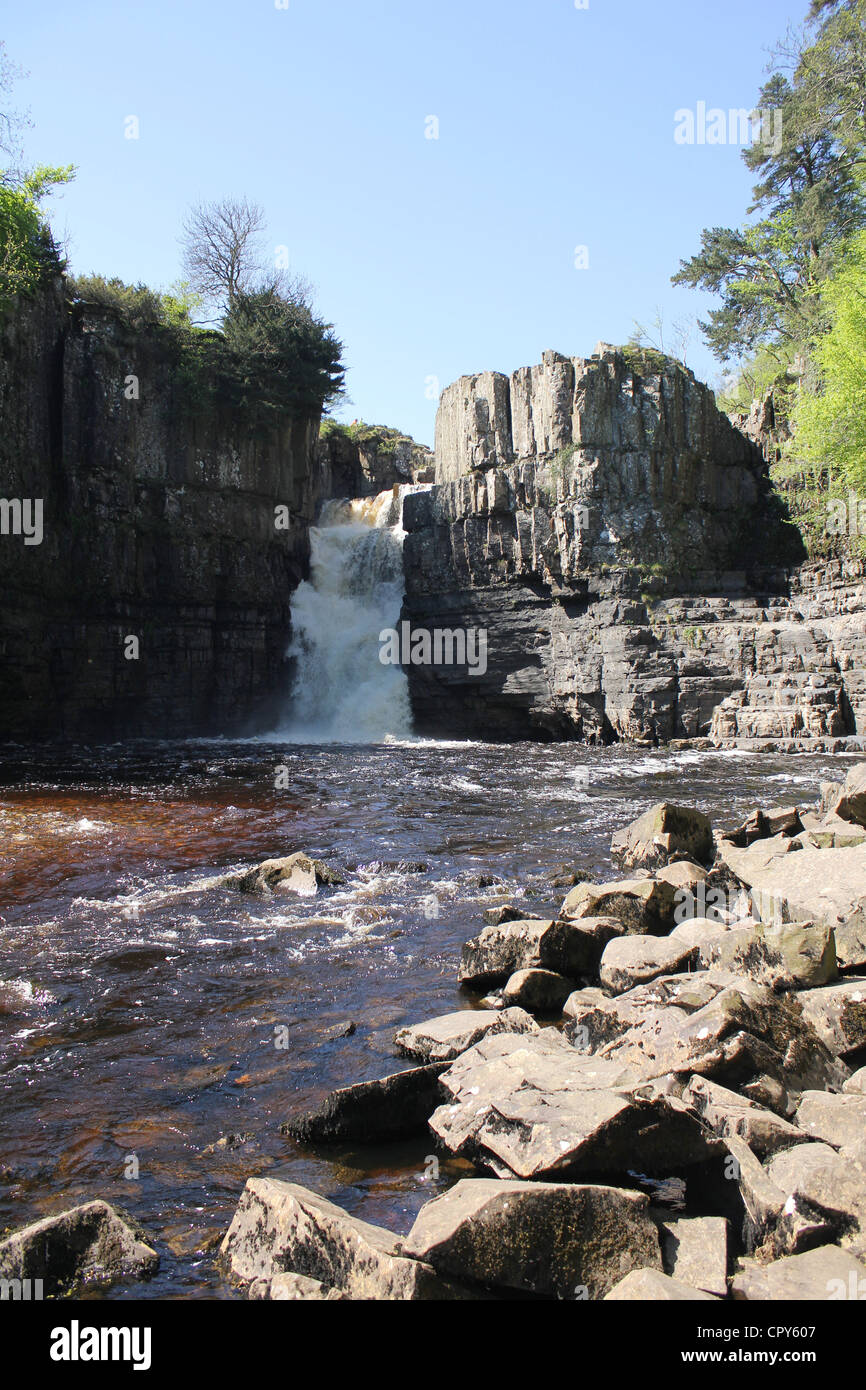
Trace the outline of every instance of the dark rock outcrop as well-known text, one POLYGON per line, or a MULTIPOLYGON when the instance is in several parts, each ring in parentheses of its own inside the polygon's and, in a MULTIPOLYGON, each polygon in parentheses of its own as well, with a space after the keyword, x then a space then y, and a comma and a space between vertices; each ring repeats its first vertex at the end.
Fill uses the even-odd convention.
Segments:
POLYGON ((0 667, 0 729, 5 737, 159 735, 240 731, 272 716, 271 703, 286 686, 291 594, 307 571, 310 524, 327 482, 315 458, 319 416, 291 417, 264 410, 238 411, 211 397, 201 401, 164 329, 133 331, 105 307, 67 304, 61 283, 21 306, 0 326, 0 473, 4 498, 43 500, 43 539, 28 546, 21 535, 0 535, 0 580, 5 598, 0 667), (130 656, 129 636, 138 639, 137 659, 130 656))

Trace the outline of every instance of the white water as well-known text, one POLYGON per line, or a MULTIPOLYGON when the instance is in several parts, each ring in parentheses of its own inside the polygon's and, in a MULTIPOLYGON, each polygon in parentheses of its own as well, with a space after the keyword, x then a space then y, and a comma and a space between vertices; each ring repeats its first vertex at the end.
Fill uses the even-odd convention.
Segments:
POLYGON ((278 735, 292 742, 371 743, 411 737, 411 711, 407 678, 401 668, 380 663, 380 632, 398 625, 404 595, 402 505, 404 496, 420 487, 403 486, 370 499, 326 503, 319 527, 311 529, 311 577, 297 588, 292 605, 294 638, 287 654, 298 661, 288 718, 278 735))

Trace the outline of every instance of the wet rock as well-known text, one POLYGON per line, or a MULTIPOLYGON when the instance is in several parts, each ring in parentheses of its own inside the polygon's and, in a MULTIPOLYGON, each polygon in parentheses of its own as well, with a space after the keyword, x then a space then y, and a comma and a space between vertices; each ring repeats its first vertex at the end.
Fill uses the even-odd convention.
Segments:
POLYGON ((812 1137, 833 1147, 857 1155, 861 1162, 866 1153, 866 1095, 850 1094, 836 1095, 826 1092, 807 1092, 802 1095, 796 1114, 796 1125, 812 1137))
POLYGON ((631 1272, 605 1296, 605 1301, 716 1301, 714 1296, 660 1272, 653 1270, 645 1269, 631 1272))
POLYGON ((379 1079, 336 1090, 317 1108, 293 1118, 280 1127, 283 1132, 304 1144, 373 1143, 405 1137, 425 1132, 428 1119, 439 1102, 438 1077, 448 1063, 438 1063, 415 1068, 379 1079))
POLYGON ((401 1054, 426 1063, 439 1063, 453 1059, 478 1042, 482 1037, 501 1032, 529 1033, 538 1032, 537 1024, 523 1008, 512 1007, 499 1010, 466 1010, 440 1017, 425 1023, 402 1029, 395 1035, 394 1041, 401 1054))
POLYGON ((674 1098, 642 1090, 637 1072, 619 1064, 581 1055, 556 1031, 547 1029, 532 1037, 498 1036, 485 1040, 461 1056, 439 1080, 454 1102, 441 1105, 431 1118, 430 1127, 449 1151, 483 1165, 499 1177, 529 1179, 576 1177, 583 1173, 624 1172, 636 1168, 643 1173, 678 1170, 713 1155, 721 1146, 691 1112, 674 1098))
POLYGON ((143 1231, 128 1217, 104 1201, 95 1200, 29 1225, 0 1241, 0 1279, 43 1280, 45 1295, 57 1295, 78 1282, 114 1282, 127 1279, 146 1279, 156 1273, 160 1258, 145 1240, 143 1231))
POLYGON ((608 944, 602 957, 599 973, 601 984, 615 994, 622 994, 639 985, 647 983, 660 976, 676 974, 686 971, 696 963, 698 953, 695 948, 669 937, 637 936, 633 935, 613 940, 608 944))
POLYGON ((485 927, 479 935, 464 945, 458 975, 459 982, 475 989, 485 989, 505 982, 519 970, 546 969, 573 979, 595 972, 606 943, 623 929, 614 919, 591 918, 580 923, 535 919, 512 921, 485 927))
POLYGON ((358 1299, 411 1300, 449 1296, 430 1266, 401 1256, 399 1239, 390 1232, 361 1221, 307 1189, 275 1178, 260 1178, 248 1181, 221 1249, 235 1277, 248 1283, 260 1280, 272 1281, 281 1274, 301 1275, 358 1299))
POLYGON ((766 1266, 751 1258, 743 1259, 731 1283, 731 1293, 736 1301, 831 1301, 862 1297, 866 1289, 866 1266, 850 1254, 833 1245, 825 1245, 808 1252, 780 1259, 766 1266))
POLYGON ((677 1217, 660 1223, 663 1268, 666 1275, 689 1287, 720 1297, 727 1297, 728 1247, 728 1222, 722 1217, 677 1217))
POLYGON ((472 1179, 458 1182, 452 1189, 424 1206, 403 1245, 404 1253, 431 1265, 443 1275, 491 1289, 512 1289, 560 1299, 601 1298, 628 1270, 646 1267, 661 1269, 658 1232, 648 1213, 648 1200, 644 1195, 604 1186, 472 1179))
POLYGON ((303 896, 315 896, 319 886, 336 886, 345 883, 345 876, 321 861, 313 859, 303 853, 296 853, 284 858, 267 860, 242 874, 227 876, 224 882, 244 893, 266 896, 274 892, 293 892, 303 896))
POLYGON ((838 976, 834 930, 825 924, 810 922, 772 924, 758 923, 748 927, 737 927, 711 937, 699 948, 700 963, 706 968, 714 966, 738 974, 747 974, 755 981, 774 988, 811 989, 826 985, 838 976))
POLYGON ((844 1057, 866 1046, 866 978, 854 978, 835 985, 811 991, 803 996, 801 1002, 804 1018, 810 1023, 821 1040, 835 1056, 844 1057))
POLYGON ((713 832, 709 819, 699 811, 663 802, 651 808, 628 827, 614 835, 611 846, 611 856, 626 868, 643 867, 651 868, 666 865, 676 856, 705 863, 711 862, 713 855, 713 832))
POLYGON ((671 885, 652 878, 643 878, 604 884, 581 884, 568 894, 562 908, 561 917, 569 920, 605 918, 617 921, 626 933, 644 935, 666 935, 675 927, 676 891, 671 885))
POLYGON ((693 1108, 715 1134, 722 1138, 736 1137, 744 1141, 759 1158, 764 1158, 781 1150, 807 1141, 807 1136, 796 1126, 767 1108, 703 1077, 693 1076, 682 1095, 683 1102, 693 1108))
POLYGON ((509 978, 504 988, 503 997, 506 1004, 519 1006, 531 1013, 548 1014, 561 1014, 564 1003, 573 991, 573 982, 555 972, 539 969, 530 969, 517 972, 509 978))
POLYGON ((485 910, 482 918, 486 924, 497 926, 507 922, 526 920, 524 912, 510 904, 505 904, 485 910))

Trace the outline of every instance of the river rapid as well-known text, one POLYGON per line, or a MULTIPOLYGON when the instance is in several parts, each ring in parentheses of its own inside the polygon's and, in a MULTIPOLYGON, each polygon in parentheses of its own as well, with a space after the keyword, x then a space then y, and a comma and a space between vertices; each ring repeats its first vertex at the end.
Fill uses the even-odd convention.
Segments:
POLYGON ((0 898, 0 1229, 17 1226, 98 1195, 141 1219, 162 1257, 161 1273, 148 1285, 117 1286, 108 1297, 235 1297, 213 1255, 247 1177, 278 1169, 374 1222, 405 1232, 422 1203, 466 1172, 460 1163, 427 1164, 429 1140, 361 1152, 308 1153, 280 1133, 281 1122, 332 1089, 403 1068, 391 1041, 396 1028, 474 1004, 455 984, 461 944, 481 928, 484 908, 509 900, 535 915, 557 908, 566 891, 550 882, 568 868, 611 880, 610 835, 659 799, 680 800, 709 812, 717 828, 732 824, 754 805, 814 801, 822 780, 842 778, 852 759, 537 745, 496 746, 399 740, 376 745, 293 745, 277 742, 139 743, 95 749, 7 749, 0 767, 2 890, 0 898), (311 897, 245 897, 218 880, 232 870, 300 849, 349 870, 346 885, 311 897))

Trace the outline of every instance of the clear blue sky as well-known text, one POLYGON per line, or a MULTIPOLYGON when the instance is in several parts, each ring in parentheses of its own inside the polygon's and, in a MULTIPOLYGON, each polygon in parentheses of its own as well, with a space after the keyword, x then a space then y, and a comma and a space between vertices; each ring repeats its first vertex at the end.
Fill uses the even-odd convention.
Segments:
MULTIPOLYGON (((53 205, 54 226, 69 237, 71 267, 165 287, 179 276, 178 229, 192 201, 244 193, 266 209, 271 243, 289 247, 292 266, 313 281, 318 307, 345 340, 351 402, 340 414, 396 426, 432 443, 435 402, 426 396, 432 377, 443 387, 463 373, 533 364, 545 348, 587 355, 599 339, 621 343, 660 306, 668 323, 705 311, 706 301, 669 283, 681 257, 696 251, 703 226, 741 222, 752 182, 735 145, 682 147, 674 142, 674 112, 681 107, 752 107, 774 42, 805 17, 808 0, 590 0, 586 10, 569 0, 290 0, 284 10, 270 0, 75 0, 15 5, 0 29, 11 56, 31 74, 16 90, 35 122, 26 145, 31 161, 77 164, 78 180, 53 205), (124 119, 139 117, 140 139, 124 139, 124 119), (589 270, 573 267, 577 245, 589 250, 589 270), (439 119, 439 140, 425 139, 427 117, 439 119)), ((697 337, 688 358, 698 375, 715 381, 720 371, 697 337)))

